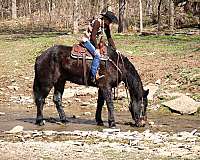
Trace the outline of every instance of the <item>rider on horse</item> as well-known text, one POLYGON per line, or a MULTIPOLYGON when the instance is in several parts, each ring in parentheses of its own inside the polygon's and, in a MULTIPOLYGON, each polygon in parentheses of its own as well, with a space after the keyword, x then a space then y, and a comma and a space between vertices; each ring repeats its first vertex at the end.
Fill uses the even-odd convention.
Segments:
POLYGON ((99 76, 97 73, 98 67, 99 69, 100 59, 100 53, 97 40, 100 36, 101 35, 105 32, 109 45, 111 45, 114 50, 116 50, 116 47, 114 42, 111 36, 111 32, 110 27, 111 23, 118 23, 118 19, 113 12, 109 11, 100 14, 101 16, 102 17, 93 20, 90 24, 82 40, 85 47, 93 56, 93 60, 91 66, 90 75, 91 73, 91 81, 94 82, 100 78, 104 77, 104 75, 99 76))

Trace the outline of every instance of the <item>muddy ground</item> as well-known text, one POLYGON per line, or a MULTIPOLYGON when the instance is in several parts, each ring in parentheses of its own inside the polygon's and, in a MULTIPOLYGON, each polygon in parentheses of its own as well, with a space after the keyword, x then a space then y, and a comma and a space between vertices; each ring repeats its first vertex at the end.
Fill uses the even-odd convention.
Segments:
MULTIPOLYGON (((72 131, 76 130, 89 131, 87 130, 96 131, 94 130, 101 131, 108 127, 107 120, 107 110, 105 105, 102 113, 105 127, 97 127, 94 119, 97 94, 80 94, 73 96, 65 97, 63 100, 65 112, 70 122, 65 125, 59 123, 57 111, 52 101, 52 91, 46 101, 44 109, 44 116, 46 120, 46 126, 35 126, 36 108, 32 99, 32 87, 34 75, 33 67, 33 63, 26 63, 26 60, 21 58, 20 52, 7 54, 0 50, 0 127, 1 152, 4 153, 3 146, 6 145, 12 151, 10 157, 7 155, 2 159, 18 159, 22 158, 18 152, 26 154, 30 151, 24 150, 23 142, 11 143, 14 141, 8 137, 5 132, 18 125, 23 126, 25 131, 43 131, 47 130, 62 131, 72 131), (17 149, 15 145, 20 146, 19 151, 13 152, 17 149)), ((195 129, 200 130, 200 119, 198 115, 180 115, 164 109, 152 109, 156 102, 150 102, 148 113, 148 124, 143 128, 133 127, 129 124, 133 123, 131 116, 128 110, 126 98, 121 100, 115 101, 116 106, 116 117, 117 127, 120 131, 129 132, 139 131, 141 133, 148 129, 152 132, 156 133, 159 132, 176 133, 184 131, 191 132, 195 129)), ((184 67, 191 68, 200 66, 197 52, 182 56, 164 55, 160 55, 156 57, 151 55, 127 55, 133 63, 141 76, 144 85, 151 83, 155 84, 157 80, 161 79, 161 86, 164 90, 169 89, 169 92, 175 88, 168 86, 174 86, 182 80, 177 73, 177 70, 184 67), (166 78, 167 74, 173 77, 170 81, 166 78)), ((84 152, 79 145, 77 146, 67 144, 63 147, 66 151, 67 146, 70 148, 71 158, 80 159, 93 159, 91 155, 96 159, 100 159, 102 158, 101 154, 108 153, 108 155, 103 158, 108 160, 113 148, 103 153, 98 150, 95 158, 94 153, 85 152, 85 158, 83 154, 79 154, 84 152)), ((51 149, 58 149, 60 153, 64 144, 52 140, 51 143, 34 140, 25 147, 44 145, 45 153, 49 144, 52 145, 51 149)), ((186 89, 179 92, 194 94, 198 92, 198 88, 192 88, 191 84, 183 84, 186 89)), ((80 89, 80 86, 67 82, 65 88, 66 90, 70 88, 75 89, 75 88, 80 89)), ((39 157, 34 154, 24 158, 33 159, 45 159, 45 157, 39 157)), ((98 148, 98 146, 93 143, 85 148, 98 148)), ((133 159, 131 152, 127 152, 127 159, 133 159)), ((116 154, 123 154, 123 150, 121 147, 120 151, 115 149, 116 154)), ((47 157, 47 159, 56 159, 55 155, 53 156, 47 157)), ((66 156, 57 158, 59 159, 69 157, 65 152, 66 156)), ((141 153, 144 155, 146 154, 142 149, 141 153)), ((120 159, 126 159, 126 157, 121 156, 120 159)), ((119 88, 124 91, 123 85, 119 88)), ((35 151, 30 150, 31 154, 35 151)), ((162 154, 161 158, 166 156, 162 154)), ((68 141, 66 142, 60 141, 64 143, 68 143, 68 141)), ((136 153, 140 153, 139 149, 136 153)), ((114 157, 110 156, 110 160, 114 157)), ((171 156, 167 155, 168 159, 171 156)), ((189 156, 188 159, 193 158, 189 156)), ((200 154, 198 152, 194 154, 200 154)))

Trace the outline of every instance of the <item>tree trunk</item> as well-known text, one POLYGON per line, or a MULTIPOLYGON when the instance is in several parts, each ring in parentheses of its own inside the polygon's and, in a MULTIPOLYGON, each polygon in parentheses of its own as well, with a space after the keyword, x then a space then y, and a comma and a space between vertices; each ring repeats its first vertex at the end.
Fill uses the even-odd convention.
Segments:
POLYGON ((48 9, 49 21, 48 26, 49 32, 51 30, 52 16, 52 0, 48 0, 48 9))
POLYGON ((16 0, 12 0, 12 19, 16 19, 17 17, 17 13, 16 0))
POLYGON ((3 2, 4 1, 0 0, 0 8, 1 16, 1 20, 3 20, 3 2))
POLYGON ((146 14, 147 16, 151 16, 153 13, 153 9, 152 0, 147 0, 147 7, 146 12, 147 10, 146 14))
POLYGON ((31 3, 30 0, 29 2, 28 0, 28 15, 32 18, 31 3))
POLYGON ((75 34, 79 32, 78 23, 79 17, 78 10, 79 12, 78 5, 78 0, 74 0, 73 15, 73 33, 75 34))
POLYGON ((162 2, 162 0, 160 0, 158 6, 158 31, 162 30, 161 29, 161 20, 160 15, 161 17, 160 12, 162 2))
POLYGON ((143 22, 142 9, 142 0, 139 0, 139 4, 140 14, 140 33, 144 32, 143 31, 143 22))
POLYGON ((169 28, 173 33, 174 29, 174 4, 173 0, 169 0, 169 28))
POLYGON ((119 33, 127 31, 127 27, 125 17, 125 9, 126 1, 124 0, 119 0, 119 22, 118 31, 119 33))

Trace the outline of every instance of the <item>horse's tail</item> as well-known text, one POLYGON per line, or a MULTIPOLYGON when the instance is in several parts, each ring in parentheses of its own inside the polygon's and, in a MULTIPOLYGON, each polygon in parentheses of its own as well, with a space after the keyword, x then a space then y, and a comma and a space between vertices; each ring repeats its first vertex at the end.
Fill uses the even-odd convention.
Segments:
POLYGON ((34 102, 38 96, 38 94, 40 90, 40 85, 39 81, 38 72, 37 67, 38 69, 37 64, 37 57, 36 59, 34 67, 35 73, 35 74, 33 86, 33 90, 34 102))

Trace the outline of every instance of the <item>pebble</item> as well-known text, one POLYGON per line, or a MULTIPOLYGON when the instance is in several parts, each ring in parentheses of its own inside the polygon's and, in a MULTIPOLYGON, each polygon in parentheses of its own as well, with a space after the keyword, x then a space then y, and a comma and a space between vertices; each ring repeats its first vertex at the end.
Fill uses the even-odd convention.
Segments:
POLYGON ((105 132, 111 134, 118 132, 120 132, 120 129, 115 129, 109 128, 111 129, 103 129, 104 134, 105 132))
POLYGON ((68 102, 69 104, 73 102, 71 100, 67 100, 67 104, 68 102))
POLYGON ((18 86, 7 86, 8 89, 17 91, 19 88, 18 86))
POLYGON ((138 140, 131 140, 130 138, 129 143, 129 145, 132 146, 138 146, 140 141, 138 140))
POLYGON ((197 131, 197 129, 195 129, 191 132, 192 136, 193 134, 194 136, 197 131))
POLYGON ((0 112, 0 116, 1 116, 6 114, 4 112, 0 112))
POLYGON ((161 83, 161 79, 158 79, 155 83, 155 84, 160 85, 161 83))
MULTIPOLYGON (((162 157, 167 157, 172 156, 176 158, 177 156, 184 158, 189 157, 193 155, 199 155, 200 146, 199 143, 199 137, 192 134, 197 134, 197 129, 195 129, 191 132, 187 132, 185 131, 173 134, 173 135, 166 132, 152 132, 149 128, 143 132, 134 131, 134 132, 129 131, 127 132, 121 132, 120 129, 113 129, 107 128, 100 131, 82 131, 78 130, 72 131, 61 131, 63 132, 55 131, 25 131, 21 130, 23 134, 16 135, 19 139, 19 141, 26 143, 31 140, 34 141, 34 137, 46 137, 50 138, 57 135, 62 136, 75 136, 81 139, 65 141, 63 143, 69 143, 74 146, 81 147, 76 149, 81 150, 82 147, 88 146, 88 143, 86 143, 90 138, 88 137, 92 137, 96 139, 94 143, 95 145, 107 147, 114 148, 123 152, 137 152, 137 154, 141 154, 146 153, 149 155, 145 157, 151 159, 151 154, 156 154, 162 157), (186 141, 185 139, 192 137, 195 141, 186 141), (115 141, 118 140, 128 140, 127 144, 121 141, 115 141), (178 138, 183 138, 180 142, 178 138), (85 141, 83 137, 86 137, 85 141)), ((59 143, 57 142, 51 142, 54 143, 59 143)), ((18 131, 15 133, 18 133, 19 129, 18 131)))
POLYGON ((77 98, 74 99, 76 100, 74 101, 81 102, 81 99, 77 98))
POLYGON ((155 124, 153 121, 149 121, 148 124, 152 126, 155 124))
POLYGON ((82 101, 81 106, 87 106, 91 104, 88 102, 83 102, 82 101))
POLYGON ((90 113, 92 112, 85 112, 84 115, 89 116, 93 115, 90 113))

